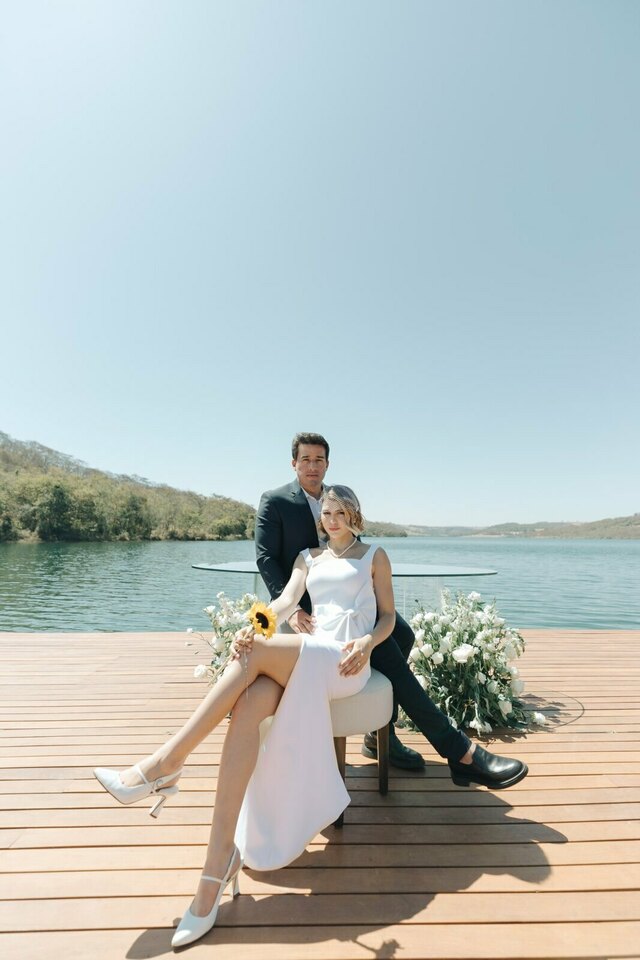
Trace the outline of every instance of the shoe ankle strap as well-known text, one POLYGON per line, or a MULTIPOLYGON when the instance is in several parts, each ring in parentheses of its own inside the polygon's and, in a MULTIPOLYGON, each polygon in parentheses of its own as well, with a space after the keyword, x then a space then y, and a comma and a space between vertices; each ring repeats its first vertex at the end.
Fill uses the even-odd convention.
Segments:
POLYGON ((219 883, 223 883, 225 878, 221 878, 205 875, 201 875, 201 880, 204 880, 219 883))
POLYGON ((135 772, 137 772, 144 782, 144 783, 148 784, 149 782, 137 763, 133 768, 135 772))

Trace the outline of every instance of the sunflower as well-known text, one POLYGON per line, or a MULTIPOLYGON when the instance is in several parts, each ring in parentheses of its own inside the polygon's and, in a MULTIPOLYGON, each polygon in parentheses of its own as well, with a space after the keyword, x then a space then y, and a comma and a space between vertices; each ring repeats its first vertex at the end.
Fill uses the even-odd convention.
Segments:
POLYGON ((277 619, 271 608, 259 601, 252 606, 247 615, 256 632, 264 635, 268 639, 274 634, 277 624, 277 619))

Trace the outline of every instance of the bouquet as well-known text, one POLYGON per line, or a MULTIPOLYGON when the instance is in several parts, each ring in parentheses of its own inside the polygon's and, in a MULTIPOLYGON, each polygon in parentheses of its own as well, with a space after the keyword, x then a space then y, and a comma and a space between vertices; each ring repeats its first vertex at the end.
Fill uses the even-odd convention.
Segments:
POLYGON ((410 654, 410 665, 420 684, 456 727, 462 726, 474 729, 479 733, 490 733, 494 725, 526 727, 531 723, 543 724, 547 721, 543 714, 527 711, 519 698, 525 687, 513 661, 523 653, 526 642, 517 631, 506 626, 504 619, 498 616, 495 603, 484 604, 479 593, 459 594, 453 600, 449 591, 443 591, 442 609, 439 613, 420 608, 410 622, 416 637, 415 644, 410 654))
POLYGON ((211 685, 215 682, 228 662, 230 649, 239 630, 251 623, 255 631, 269 637, 274 633, 276 626, 276 619, 270 608, 261 602, 252 594, 245 594, 238 600, 230 600, 223 592, 219 592, 216 597, 218 605, 210 605, 203 609, 210 619, 213 630, 211 639, 207 641, 212 648, 212 659, 209 665, 199 664, 194 671, 194 678, 199 679, 208 678, 211 685))

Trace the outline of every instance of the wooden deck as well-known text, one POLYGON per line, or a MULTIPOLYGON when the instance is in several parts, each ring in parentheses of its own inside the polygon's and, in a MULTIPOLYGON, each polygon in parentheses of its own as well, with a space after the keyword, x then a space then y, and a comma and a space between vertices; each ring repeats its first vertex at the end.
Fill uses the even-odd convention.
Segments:
MULTIPOLYGON (((352 797, 343 832, 328 828, 293 866, 271 874, 243 873, 239 900, 223 902, 215 930, 189 949, 189 956, 234 960, 334 960, 400 958, 605 958, 640 957, 640 632, 527 630, 528 648, 521 665, 530 702, 547 713, 553 725, 534 733, 493 739, 491 749, 523 757, 531 767, 528 779, 507 792, 455 788, 431 746, 414 733, 402 737, 427 757, 426 773, 407 775, 393 769, 388 797, 376 793, 375 765, 361 757, 357 739, 348 742, 348 784, 352 797)), ((0 634, 0 931, 0 956, 5 960, 110 960, 170 956, 171 928, 188 905, 199 874, 210 824, 224 724, 198 749, 182 779, 180 796, 153 822, 144 805, 122 808, 103 792, 90 774, 94 765, 128 766, 175 730, 199 700, 205 687, 192 679, 193 666, 202 660, 203 641, 183 634, 0 634)))

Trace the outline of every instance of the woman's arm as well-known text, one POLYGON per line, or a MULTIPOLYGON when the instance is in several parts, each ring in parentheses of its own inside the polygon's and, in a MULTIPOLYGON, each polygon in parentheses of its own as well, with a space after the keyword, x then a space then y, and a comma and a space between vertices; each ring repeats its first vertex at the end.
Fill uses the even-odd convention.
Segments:
POLYGON ((304 559, 300 553, 294 564, 290 578, 279 597, 271 601, 270 606, 277 618, 279 625, 286 621, 296 608, 305 590, 308 568, 304 559))
POLYGON ((373 587, 376 598, 378 613, 378 620, 372 632, 345 645, 344 649, 346 654, 339 667, 342 676, 356 675, 368 660, 373 649, 389 637, 395 625, 395 604, 393 591, 390 561, 385 551, 381 548, 377 548, 374 558, 372 568, 373 587))
MULTIPOLYGON (((278 624, 284 623, 296 607, 305 589, 307 574, 307 566, 303 558, 300 554, 296 560, 289 580, 280 596, 269 604, 270 608, 276 616, 278 624)), ((231 649, 231 659, 238 659, 242 651, 246 654, 251 652, 255 632, 253 626, 249 625, 243 628, 236 633, 231 649)))

